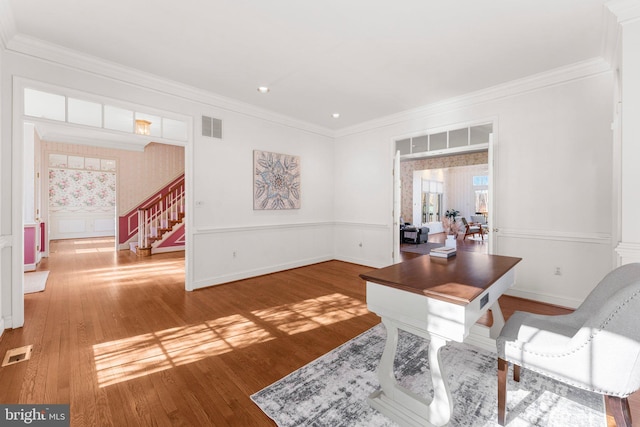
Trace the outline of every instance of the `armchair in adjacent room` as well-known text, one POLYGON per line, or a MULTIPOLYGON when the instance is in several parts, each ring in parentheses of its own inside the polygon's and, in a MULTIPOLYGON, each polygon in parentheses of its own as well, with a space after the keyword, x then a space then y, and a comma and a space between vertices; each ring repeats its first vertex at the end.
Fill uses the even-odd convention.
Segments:
POLYGON ((475 236, 477 234, 481 236, 482 240, 484 239, 482 225, 478 224, 474 224, 468 223, 468 222, 465 217, 462 217, 461 220, 465 228, 464 236, 463 237, 463 241, 469 235, 475 236))
POLYGON ((471 222, 477 224, 482 225, 484 230, 487 225, 487 220, 485 216, 485 215, 480 214, 476 214, 474 215, 470 215, 471 222))
POLYGON ((607 274, 574 313, 566 315, 546 316, 517 311, 509 318, 496 341, 498 354, 498 423, 504 426, 506 418, 506 381, 509 361, 514 364, 514 380, 519 381, 521 367, 536 372, 572 386, 605 395, 609 412, 614 418, 618 427, 632 425, 627 397, 640 388, 640 328, 638 324, 640 309, 640 263, 623 265, 607 274))

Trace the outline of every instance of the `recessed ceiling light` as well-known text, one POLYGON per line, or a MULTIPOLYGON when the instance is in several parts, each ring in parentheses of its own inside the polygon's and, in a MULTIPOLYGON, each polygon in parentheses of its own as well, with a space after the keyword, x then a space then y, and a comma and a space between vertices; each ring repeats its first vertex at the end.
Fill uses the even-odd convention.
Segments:
POLYGON ((332 116, 335 120, 336 119, 340 117, 340 113, 333 113, 332 116))
POLYGON ((259 86, 257 89, 259 93, 265 94, 269 92, 271 90, 268 87, 264 86, 259 86))

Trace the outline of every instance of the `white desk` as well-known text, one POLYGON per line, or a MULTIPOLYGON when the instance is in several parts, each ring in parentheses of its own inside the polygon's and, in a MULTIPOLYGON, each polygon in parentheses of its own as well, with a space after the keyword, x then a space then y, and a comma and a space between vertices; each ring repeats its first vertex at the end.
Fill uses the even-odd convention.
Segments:
POLYGON ((448 385, 443 375, 439 351, 448 341, 468 342, 495 350, 495 339, 504 325, 504 321, 497 299, 513 285, 515 276, 514 267, 522 259, 509 257, 463 252, 459 252, 454 258, 446 259, 423 256, 361 275, 366 280, 367 304, 369 309, 380 316, 387 330, 387 340, 378 370, 381 389, 370 396, 369 401, 372 406, 402 425, 411 426, 443 426, 449 421, 453 407, 448 385), (393 366, 398 340, 398 328, 430 340, 429 359, 434 389, 433 399, 429 401, 398 385, 393 372, 393 366), (490 328, 477 325, 476 321, 491 308, 494 322, 490 328))

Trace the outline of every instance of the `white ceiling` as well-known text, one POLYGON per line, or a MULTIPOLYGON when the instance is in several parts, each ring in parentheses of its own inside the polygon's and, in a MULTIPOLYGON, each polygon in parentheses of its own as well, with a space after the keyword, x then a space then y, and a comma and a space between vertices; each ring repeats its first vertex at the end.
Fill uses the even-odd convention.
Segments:
POLYGON ((39 39, 231 98, 330 129, 339 129, 479 90, 603 55, 605 0, 333 0, 312 1, 301 0, 8 0, 18 35, 39 39), (255 89, 260 85, 270 86, 271 92, 263 96, 255 89), (338 120, 330 116, 335 112, 342 114, 338 120))

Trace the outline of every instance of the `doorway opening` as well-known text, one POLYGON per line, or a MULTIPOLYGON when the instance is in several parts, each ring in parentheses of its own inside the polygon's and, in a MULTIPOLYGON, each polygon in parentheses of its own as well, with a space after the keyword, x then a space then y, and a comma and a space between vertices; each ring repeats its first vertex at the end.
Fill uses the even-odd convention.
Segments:
POLYGON ((494 217, 491 187, 493 176, 493 122, 441 130, 394 140, 396 157, 394 176, 394 220, 400 227, 399 238, 394 237, 394 263, 407 259, 407 253, 429 254, 431 248, 443 245, 447 234, 455 234, 461 250, 492 253, 491 223, 494 217), (446 211, 457 211, 454 231, 447 226, 446 211), (417 231, 418 239, 412 239, 415 235, 410 232, 408 240, 402 230, 408 228, 417 231), (483 229, 481 233, 465 233, 467 224, 471 227, 468 231, 483 229))
MULTIPOLYGON (((88 234, 72 235, 89 216, 85 210, 83 219, 58 218, 57 232, 66 231, 69 238, 112 236, 115 252, 123 247, 118 245, 118 218, 125 207, 121 187, 130 189, 136 185, 136 179, 122 179, 125 160, 134 157, 126 153, 118 158, 113 152, 145 152, 145 146, 153 144, 163 147, 178 147, 183 153, 176 160, 183 176, 187 178, 187 148, 192 142, 192 118, 114 100, 16 77, 14 81, 14 127, 13 138, 15 178, 13 184, 15 211, 22 220, 15 223, 13 233, 19 236, 25 227, 25 219, 33 216, 35 222, 45 223, 45 227, 35 227, 44 233, 33 245, 38 255, 47 255, 49 226, 51 225, 49 168, 52 154, 55 162, 65 158, 65 162, 55 164, 59 170, 65 170, 58 178, 59 184, 70 173, 69 179, 97 173, 113 174, 108 190, 114 194, 113 206, 102 206, 104 212, 101 218, 90 218, 93 224, 88 234), (143 135, 136 131, 135 122, 143 119, 151 126, 143 135), (54 141, 61 141, 55 149, 42 149, 42 145, 54 141), (34 140, 30 151, 23 150, 26 136, 34 140), (65 146, 64 150, 58 149, 61 143, 65 146)), ((22 240, 14 252, 12 263, 12 327, 22 327, 24 322, 24 256, 26 248, 22 240)), ((64 194, 56 203, 67 197, 82 200, 78 206, 68 204, 65 214, 100 205, 96 199, 102 196, 92 192, 92 177, 87 176, 75 193, 64 194)), ((190 290, 189 275, 185 264, 185 290, 190 290)), ((187 238, 186 234, 182 238, 184 252, 188 251, 187 238)), ((147 186, 141 191, 149 191, 151 187, 147 186)))

